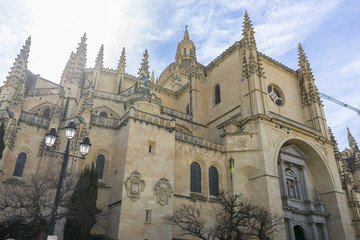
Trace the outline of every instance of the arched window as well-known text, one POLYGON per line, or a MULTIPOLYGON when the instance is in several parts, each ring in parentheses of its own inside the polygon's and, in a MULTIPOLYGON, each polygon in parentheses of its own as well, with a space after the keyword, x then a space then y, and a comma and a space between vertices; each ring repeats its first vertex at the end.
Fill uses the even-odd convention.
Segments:
POLYGON ((186 48, 184 48, 184 56, 186 56, 186 48))
POLYGON ((101 112, 99 116, 102 117, 107 117, 108 116, 106 112, 101 112))
POLYGON ((190 109, 189 104, 187 104, 186 109, 186 114, 189 115, 190 113, 190 109))
POLYGON ((190 191, 192 192, 196 192, 201 193, 201 169, 199 164, 195 162, 194 161, 191 165, 191 180, 190 184, 191 186, 190 191))
POLYGON ((13 176, 18 177, 22 177, 22 175, 24 168, 27 156, 26 154, 22 152, 22 153, 19 154, 17 159, 13 174, 13 176))
POLYGON ((103 175, 105 163, 105 159, 104 155, 100 154, 101 155, 98 155, 96 163, 96 167, 98 171, 98 179, 101 180, 103 179, 103 175))
POLYGON ((221 102, 220 87, 218 83, 215 87, 214 91, 214 95, 215 105, 219 104, 221 102))
POLYGON ((218 173, 217 169, 213 166, 212 165, 209 169, 209 194, 214 196, 218 196, 219 194, 219 188, 218 173))
POLYGON ((44 109, 42 115, 43 118, 49 119, 50 117, 51 109, 47 107, 47 108, 44 109))

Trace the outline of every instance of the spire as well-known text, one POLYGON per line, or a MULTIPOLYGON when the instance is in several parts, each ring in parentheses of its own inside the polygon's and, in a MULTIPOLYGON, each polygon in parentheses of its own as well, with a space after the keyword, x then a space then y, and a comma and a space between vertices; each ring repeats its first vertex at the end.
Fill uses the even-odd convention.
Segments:
POLYGON ((66 82, 72 82, 70 83, 76 82, 81 85, 83 78, 83 74, 85 70, 86 60, 86 33, 84 33, 84 34, 75 53, 72 52, 63 72, 61 80, 61 84, 63 84, 66 82))
POLYGON ((7 81, 13 81, 16 83, 25 83, 25 77, 27 66, 30 49, 31 41, 31 36, 29 36, 24 45, 17 56, 9 74, 8 78, 7 76, 7 81))
POLYGON ((125 49, 126 48, 123 48, 119 62, 118 67, 118 71, 121 73, 125 73, 126 62, 125 49))
POLYGON ((76 54, 78 55, 83 54, 87 55, 86 54, 86 39, 87 41, 86 33, 83 33, 85 34, 81 37, 81 41, 78 45, 80 46, 78 46, 76 54))
POLYGON ((85 68, 86 62, 86 54, 87 48, 86 43, 87 37, 86 39, 86 34, 85 32, 82 38, 81 37, 81 42, 80 42, 76 52, 76 60, 80 67, 85 68))
POLYGON ((243 30, 243 34, 245 46, 248 50, 257 50, 254 34, 254 29, 248 14, 246 10, 244 15, 243 30))
POLYGON ((348 140, 351 152, 354 154, 357 152, 359 152, 359 149, 354 137, 352 135, 348 127, 347 128, 348 140))
POLYGON ((340 153, 339 152, 339 151, 337 142, 330 127, 328 129, 330 137, 330 140, 333 144, 334 142, 334 151, 335 155, 340 153))
POLYGON ((143 55, 143 58, 140 69, 139 70, 139 80, 145 80, 145 81, 149 80, 150 76, 149 72, 148 68, 149 69, 148 53, 147 49, 146 49, 143 55))
POLYGON ((315 102, 321 104, 320 98, 319 95, 318 90, 314 83, 314 77, 308 61, 301 44, 299 42, 298 48, 299 54, 298 52, 299 57, 300 77, 300 81, 301 91, 303 103, 304 105, 308 105, 315 102))
POLYGON ((95 69, 99 69, 101 70, 103 66, 104 49, 104 45, 102 44, 98 54, 97 57, 95 64, 95 68, 94 66, 95 69))
POLYGON ((21 50, 21 53, 20 53, 23 57, 27 64, 27 62, 30 50, 31 40, 31 36, 29 36, 25 43, 25 44, 21 50))
POLYGON ((150 83, 154 84, 155 83, 154 70, 153 70, 151 74, 150 83))
POLYGON ((188 65, 188 61, 192 61, 192 55, 196 56, 195 55, 196 46, 195 45, 190 39, 189 34, 188 27, 186 24, 185 28, 184 37, 178 44, 175 56, 175 68, 178 70, 182 70, 189 71, 188 65))
POLYGON ((189 40, 190 38, 189 37, 188 28, 187 30, 188 26, 187 24, 185 27, 184 38, 184 40, 189 40))
POLYGON ((72 67, 74 63, 75 53, 73 52, 71 52, 70 56, 64 69, 62 75, 60 85, 63 86, 64 84, 64 82, 67 76, 69 71, 70 71, 71 65, 72 67))
POLYGON ((262 65, 259 58, 255 39, 253 26, 250 19, 248 14, 246 10, 244 15, 243 30, 243 34, 244 50, 245 52, 243 60, 243 70, 245 70, 245 72, 243 72, 243 77, 248 77, 252 74, 256 74, 258 77, 262 77, 265 78, 265 74, 264 74, 262 65))

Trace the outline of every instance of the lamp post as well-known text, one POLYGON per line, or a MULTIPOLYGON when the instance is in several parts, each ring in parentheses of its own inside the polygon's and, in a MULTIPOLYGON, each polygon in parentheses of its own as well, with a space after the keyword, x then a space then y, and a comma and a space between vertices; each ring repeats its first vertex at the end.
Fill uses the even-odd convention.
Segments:
MULTIPOLYGON (((62 184, 66 174, 67 164, 68 166, 68 160, 70 156, 77 158, 85 159, 84 157, 88 152, 91 146, 89 138, 86 136, 80 144, 80 152, 82 155, 82 157, 75 156, 69 154, 69 148, 71 139, 75 136, 76 126, 74 122, 70 122, 66 128, 65 133, 67 141, 65 152, 60 152, 47 149, 48 151, 53 152, 59 153, 63 155, 63 159, 62 164, 60 175, 58 183, 54 202, 51 214, 51 217, 48 230, 48 240, 50 235, 51 237, 54 233, 56 214, 60 197, 61 190, 62 184)), ((49 147, 53 146, 56 140, 57 136, 55 128, 51 128, 49 132, 45 134, 45 144, 49 147)), ((54 239, 53 237, 50 239, 54 239)))

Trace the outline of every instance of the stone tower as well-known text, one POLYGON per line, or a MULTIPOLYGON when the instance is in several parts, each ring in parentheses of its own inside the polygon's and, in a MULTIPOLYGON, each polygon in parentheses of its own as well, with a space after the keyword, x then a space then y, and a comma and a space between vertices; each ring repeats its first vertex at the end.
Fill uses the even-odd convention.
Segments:
MULTIPOLYGON (((283 217, 282 228, 270 239, 293 240, 300 236, 304 239, 354 239, 359 233, 359 181, 360 154, 355 139, 348 129, 349 148, 340 153, 333 137, 327 127, 321 103, 309 62, 299 44, 299 69, 293 70, 265 55, 257 49, 253 25, 246 11, 243 22, 242 37, 207 65, 199 63, 196 56, 196 47, 191 38, 187 27, 176 48, 174 61, 165 68, 156 81, 154 71, 150 76, 149 53, 145 50, 136 76, 126 72, 125 47, 119 55, 119 63, 114 69, 104 66, 104 45, 101 46, 94 65, 86 69, 86 34, 82 37, 77 49, 70 56, 58 85, 30 71, 27 67, 30 44, 30 37, 20 52, 0 93, 0 121, 5 122, 5 139, 6 147, 0 160, 0 190, 9 184, 26 181, 27 177, 39 173, 55 174, 60 164, 57 157, 45 150, 44 136, 52 128, 56 128, 59 137, 53 148, 59 151, 65 149, 64 127, 71 121, 75 122, 77 130, 70 146, 70 154, 79 155, 79 142, 86 136, 90 137, 92 145, 85 160, 71 162, 71 171, 77 172, 82 170, 86 164, 95 163, 98 170, 98 206, 103 207, 106 217, 92 229, 92 234, 98 237, 116 239, 185 239, 179 230, 163 223, 163 217, 173 213, 176 208, 184 204, 210 209, 215 206, 219 193, 223 191, 233 194, 241 194, 255 205, 259 205, 283 217)), ((209 224, 213 215, 203 210, 203 216, 209 224)), ((61 240, 61 225, 59 221, 57 234, 61 240)))

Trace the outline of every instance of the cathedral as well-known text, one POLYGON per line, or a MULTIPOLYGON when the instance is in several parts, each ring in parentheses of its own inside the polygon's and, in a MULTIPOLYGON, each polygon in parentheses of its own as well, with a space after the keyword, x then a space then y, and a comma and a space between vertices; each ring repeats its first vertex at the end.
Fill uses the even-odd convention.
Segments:
MULTIPOLYGON (((126 73, 126 55, 124 47, 116 70, 103 67, 104 47, 100 48, 94 67, 86 68, 86 34, 82 38, 76 50, 71 54, 62 74, 60 85, 45 79, 27 69, 31 39, 26 40, 0 92, 0 119, 5 125, 5 147, 0 164, 0 187, 10 179, 21 180, 34 173, 46 171, 62 164, 46 151, 44 136, 51 128, 55 128, 59 137, 54 144, 54 150, 63 151, 66 145, 65 128, 70 122, 76 123, 76 133, 70 144, 70 154, 79 155, 79 144, 84 137, 89 136, 92 145, 85 159, 70 163, 71 167, 80 171, 89 163, 95 163, 98 170, 98 206, 105 207, 107 215, 103 225, 95 225, 92 231, 93 235, 122 240, 143 239, 194 239, 180 234, 179 229, 163 223, 163 217, 170 214, 182 204, 191 204, 207 208, 213 205, 221 191, 243 195, 253 203, 284 217, 277 240, 317 239, 321 240, 360 239, 359 210, 358 196, 360 192, 360 151, 354 139, 348 131, 350 149, 339 151, 335 140, 327 125, 322 105, 309 62, 301 45, 298 46, 299 69, 293 70, 258 51, 251 20, 245 11, 241 40, 237 41, 206 66, 198 62, 196 56, 196 47, 186 26, 183 38, 175 50, 175 60, 165 68, 158 78, 149 72, 148 53, 145 49, 137 77, 126 73)), ((56 234, 61 235, 58 226, 56 234)))

